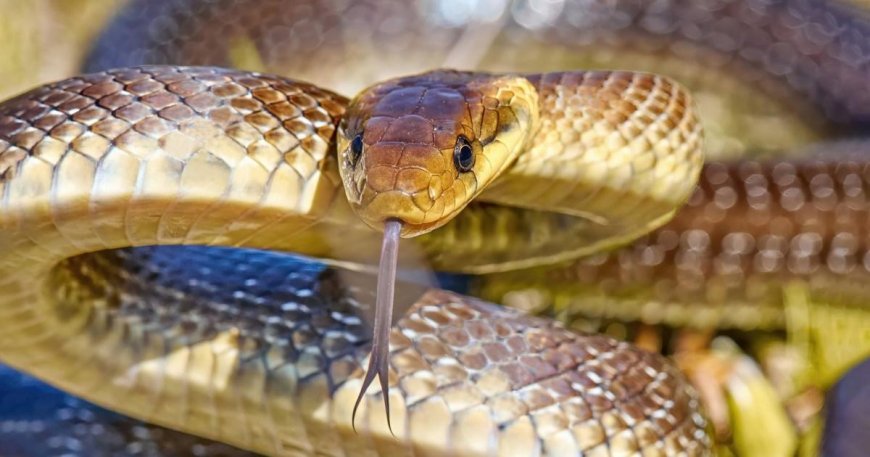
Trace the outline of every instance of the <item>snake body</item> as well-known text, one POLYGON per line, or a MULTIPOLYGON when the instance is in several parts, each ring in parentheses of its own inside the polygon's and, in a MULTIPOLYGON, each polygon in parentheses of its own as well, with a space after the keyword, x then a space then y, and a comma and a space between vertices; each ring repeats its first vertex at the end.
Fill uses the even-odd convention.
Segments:
POLYGON ((867 276, 867 160, 859 155, 845 155, 830 148, 822 157, 805 157, 789 161, 745 161, 737 163, 710 163, 705 166, 698 188, 678 216, 658 230, 620 250, 576 262, 565 269, 524 271, 522 275, 511 273, 486 278, 487 296, 498 296, 507 289, 518 290, 535 284, 548 284, 565 298, 573 294, 587 305, 586 311, 597 309, 614 317, 631 319, 645 303, 657 302, 662 305, 647 315, 649 321, 676 326, 772 331, 786 328, 784 285, 795 280, 806 281, 812 295, 855 309, 863 308, 868 293, 862 279, 867 276))
MULTIPOLYGON (((365 340, 359 335, 360 319, 340 316, 327 291, 316 287, 315 303, 300 306, 298 319, 257 311, 260 328, 222 321, 215 306, 245 295, 244 288, 223 294, 202 285, 205 278, 187 277, 184 286, 160 284, 155 251, 79 255, 131 246, 189 244, 267 248, 354 261, 361 253, 346 249, 352 232, 371 233, 353 214, 342 194, 338 166, 346 166, 347 149, 333 145, 334 137, 355 129, 353 121, 336 133, 346 100, 307 84, 264 75, 203 67, 152 66, 97 73, 42 86, 0 106, 2 143, 3 310, 9 330, 1 340, 3 360, 77 394, 127 414, 264 453, 320 452, 340 455, 345 448, 331 446, 340 435, 347 446, 391 454, 400 449, 450 449, 459 454, 509 453, 521 446, 533 453, 554 453, 561 449, 638 450, 704 452, 706 441, 695 399, 674 370, 655 356, 621 345, 599 349, 556 327, 539 334, 539 323, 449 294, 429 291, 393 331, 388 361, 397 379, 382 381, 397 408, 386 411, 364 403, 358 420, 366 434, 356 438, 349 430, 349 400, 365 340), (545 384, 543 404, 521 401, 520 389, 545 384), (594 415, 563 413, 564 405, 579 400, 594 415), (583 373, 590 351, 604 374, 583 373), (399 425, 394 440, 384 426, 390 412, 399 425), (338 229, 346 234, 341 240, 310 241, 338 229), (153 307, 177 299, 173 314, 153 307), (302 329, 320 333, 315 350, 302 329), (590 419, 595 423, 590 437, 580 424, 590 419), (534 424, 568 420, 556 429, 534 424), (609 378, 621 387, 605 387, 609 378)), ((489 84, 490 76, 475 76, 458 111, 451 109, 453 76, 465 81, 469 76, 435 74, 421 77, 430 96, 395 99, 371 89, 381 102, 367 110, 365 94, 349 105, 367 131, 364 182, 376 191, 420 185, 417 179, 402 179, 403 170, 419 170, 428 155, 405 152, 387 185, 377 183, 387 160, 397 163, 395 147, 421 145, 413 123, 430 120, 460 127, 463 137, 479 146, 472 178, 429 165, 441 194, 422 189, 426 197, 446 197, 441 211, 454 214, 491 179, 498 182, 501 168, 523 162, 498 155, 527 144, 514 138, 529 126, 514 123, 498 105, 509 102, 510 112, 540 108, 518 96, 497 96, 504 86, 489 84), (452 118, 469 99, 482 108, 477 116, 452 118), (381 129, 377 119, 394 119, 381 129), (486 114, 492 108, 502 120, 486 114), (454 188, 468 194, 449 195, 454 188)), ((624 154, 654 155, 671 175, 670 154, 689 159, 679 192, 645 192, 646 200, 684 199, 699 168, 696 125, 685 93, 671 82, 644 74, 579 74, 554 76, 549 84, 566 93, 569 108, 551 114, 563 119, 598 120, 598 127, 627 124, 631 133, 665 139, 628 145, 624 154), (668 142, 669 131, 691 141, 668 142)), ((382 216, 414 223, 401 200, 413 193, 377 210, 382 216)), ((264 302, 281 303, 280 294, 269 302, 256 274, 244 280, 264 302)), ((597 186, 623 191, 608 173, 595 173, 597 186)), ((184 261, 210 269, 195 251, 177 251, 184 261)), ((635 170, 638 178, 659 172, 661 166, 635 170)), ((434 129, 454 144, 458 138, 445 127, 434 129)), ((521 78, 547 88, 547 78, 521 78)), ((274 261, 249 253, 258 266, 274 261)), ((605 145, 618 151, 622 144, 611 137, 605 145)), ((657 180, 636 179, 642 190, 657 180)), ((401 90, 422 85, 415 76, 401 90)), ((575 191, 590 193, 597 188, 578 185, 575 191)), ((290 288, 291 300, 306 296, 290 288)), ((521 82, 531 92, 536 84, 521 82)))
MULTIPOLYGON (((870 106, 860 100, 867 67, 849 65, 850 60, 865 51, 863 30, 858 20, 852 20, 845 9, 813 2, 775 2, 762 5, 740 2, 705 3, 675 2, 654 6, 639 5, 632 2, 588 3, 553 2, 555 10, 529 8, 527 3, 511 5, 508 21, 497 23, 491 47, 482 46, 484 53, 494 50, 490 55, 470 57, 474 62, 459 60, 452 65, 463 66, 478 66, 493 70, 518 69, 513 54, 503 52, 505 47, 518 45, 536 58, 526 64, 536 68, 569 65, 574 67, 602 65, 613 66, 613 49, 654 57, 635 59, 634 63, 640 65, 663 65, 663 71, 689 61, 700 60, 708 66, 691 65, 684 67, 698 70, 690 74, 676 74, 693 89, 709 81, 712 76, 730 75, 722 81, 714 81, 711 92, 724 89, 735 95, 727 110, 735 113, 736 127, 729 131, 727 121, 713 128, 713 151, 727 156, 749 149, 771 150, 822 137, 832 131, 864 125, 867 116, 862 107, 870 106), (725 46, 713 45, 714 38, 731 38, 725 46), (588 43, 606 41, 608 46, 591 48, 588 43), (571 63, 574 54, 583 54, 585 61, 571 63), (754 33, 747 34, 741 27, 748 25, 754 33), (801 93, 804 97, 792 97, 792 90, 801 93), (823 116, 813 105, 822 105, 823 116), (755 90, 759 84, 764 90, 755 90), (620 33, 627 29, 632 33, 620 33)), ((293 68, 292 75, 350 91, 395 73, 406 73, 429 67, 433 60, 450 61, 451 53, 480 37, 469 24, 481 21, 476 15, 421 15, 420 11, 437 12, 440 2, 422 2, 418 5, 396 2, 358 3, 352 8, 343 2, 295 2, 291 8, 279 9, 285 2, 225 2, 203 3, 185 1, 133 2, 107 32, 109 38, 102 41, 90 61, 91 69, 119 66, 144 62, 161 63, 229 64, 235 48, 252 44, 266 59, 252 64, 278 72, 283 68, 293 68), (379 49, 379 65, 359 65, 369 57, 362 50, 379 49), (372 27, 365 17, 385 21, 393 17, 392 26, 372 27), (423 50, 413 54, 394 52, 408 46, 423 50), (311 55, 319 56, 317 65, 305 66, 303 62, 315 62, 311 55), (322 56, 337 56, 333 62, 323 61, 322 56), (455 23, 443 22, 450 17, 462 19, 455 23), (333 69, 325 74, 322 68, 333 69)), ((236 214, 238 209, 224 203, 216 204, 216 197, 225 195, 214 183, 199 181, 190 188, 203 190, 203 194, 189 194, 195 203, 191 210, 202 217, 191 226, 186 206, 156 198, 155 204, 131 205, 133 192, 120 196, 119 204, 109 209, 124 209, 123 214, 116 212, 107 220, 93 219, 94 225, 76 223, 54 228, 44 215, 55 214, 51 202, 31 197, 41 190, 22 185, 16 190, 34 210, 16 211, 12 220, 23 237, 10 237, 22 258, 39 261, 42 273, 20 269, 21 262, 11 261, 5 264, 14 274, 9 274, 9 302, 32 296, 33 278, 48 275, 64 279, 57 284, 76 284, 73 291, 97 290, 101 293, 86 293, 82 295, 95 297, 95 307, 82 306, 74 310, 61 306, 68 314, 61 314, 64 322, 86 322, 88 326, 99 324, 99 319, 83 318, 77 321, 68 318, 77 311, 103 316, 104 321, 116 322, 115 313, 100 314, 92 312, 109 303, 121 310, 130 309, 123 305, 130 296, 121 294, 115 302, 105 302, 100 298, 117 283, 113 271, 120 261, 108 254, 89 258, 77 263, 70 261, 52 270, 46 269, 70 253, 123 245, 128 241, 150 244, 156 241, 211 242, 224 235, 218 221, 227 214, 236 214), (131 214, 137 220, 153 220, 149 228, 125 230, 131 214), (62 246, 80 238, 79 244, 70 249, 45 251, 39 247, 62 246), (107 273, 94 274, 100 258, 111 267, 104 269, 107 273), (79 287, 81 279, 93 276, 93 285, 79 287), (167 210, 167 217, 155 218, 154 213, 167 210), (52 238, 39 239, 46 234, 52 238)), ((439 268, 460 265, 467 271, 491 271, 501 265, 512 267, 532 265, 540 261, 559 259, 562 251, 569 251, 565 258, 594 251, 612 243, 624 241, 640 233, 637 224, 627 224, 620 238, 612 226, 602 229, 601 220, 591 216, 593 223, 557 214, 511 209, 504 210, 492 205, 481 205, 463 212, 454 223, 432 233, 431 238, 421 237, 421 244, 439 268), (469 246, 484 254, 471 256, 464 253, 469 246), (518 240, 529 241, 533 249, 524 250, 518 240), (479 235, 488 232, 501 235, 495 239, 479 235), (569 228, 563 238, 559 238, 558 229, 569 228)), ((44 322, 34 312, 38 307, 20 312, 28 324, 9 335, 17 338, 15 348, 26 348, 16 356, 22 366, 45 356, 42 368, 30 368, 55 382, 92 398, 105 393, 104 404, 121 405, 116 396, 129 397, 131 391, 91 393, 69 381, 57 381, 66 377, 49 374, 50 367, 74 366, 76 359, 69 354, 79 354, 78 350, 57 351, 57 347, 80 345, 90 346, 90 342, 75 343, 75 337, 66 344, 59 344, 59 336, 83 335, 72 327, 70 331, 46 336, 44 322), (24 342, 41 340, 49 355, 27 357, 28 350, 38 353, 38 345, 27 346, 24 342), (32 339, 20 337, 22 333, 32 339)), ((256 224, 240 223, 235 229, 259 233, 245 239, 254 245, 318 255, 330 255, 342 257, 367 256, 356 252, 335 254, 328 244, 332 237, 328 223, 303 232, 306 236, 292 237, 282 222, 274 223, 281 216, 273 211, 255 212, 255 219, 261 216, 267 225, 260 231, 256 224)), ((257 437, 277 435, 260 429, 270 421, 246 420, 247 427, 219 427, 231 420, 216 419, 209 422, 207 436, 228 438, 232 443, 266 452, 302 449, 310 451, 316 446, 335 441, 327 425, 325 435, 310 434, 291 444, 273 442, 266 444, 257 437), (320 438, 301 444, 313 436, 320 438)), ((650 452, 677 452, 678 448, 702 449, 704 439, 698 432, 701 422, 695 414, 689 412, 682 426, 675 424, 674 416, 666 413, 654 427, 659 440, 646 440, 635 432, 634 442, 652 443, 643 449, 650 452)), ((531 422, 536 433, 547 423, 571 424, 578 446, 594 443, 590 448, 619 450, 621 441, 609 439, 610 421, 594 415, 597 425, 591 428, 575 427, 574 415, 558 415, 546 418, 536 416, 531 422), (587 436, 601 437, 601 429, 607 431, 604 447, 597 438, 584 442, 587 436)), ((52 182, 65 182, 61 173, 53 174, 55 167, 35 159, 26 146, 24 157, 18 149, 8 154, 3 162, 9 175, 18 174, 10 182, 37 182, 41 180, 22 180, 21 176, 55 176, 52 182)), ((207 339, 213 347, 233 349, 246 333, 225 324, 226 332, 212 332, 207 339)), ((298 126, 310 140, 301 147, 314 161, 326 155, 315 152, 322 150, 320 126, 298 126)), ((532 439, 534 451, 552 452, 568 441, 564 433, 555 433, 551 442, 539 437, 532 439)), ((359 248, 370 244, 355 239, 366 239, 364 230, 341 229, 344 244, 359 248)), ((187 430, 192 428, 171 421, 189 423, 177 412, 146 416, 158 422, 187 430)), ((331 94, 315 89, 315 100, 326 103, 315 108, 322 120, 335 114, 330 108, 331 94)), ((90 217, 90 203, 83 199, 70 199, 70 211, 90 217)), ((246 412, 267 410, 263 401, 239 401, 240 409, 246 412)), ((206 160, 198 161, 185 162, 184 170, 203 168, 223 168, 206 160)), ((320 170, 303 164, 294 171, 306 181, 320 170)), ((69 160, 70 174, 79 174, 79 166, 91 171, 81 159, 69 160)), ((176 292, 168 288, 173 299, 188 296, 189 283, 176 292)), ((131 264, 142 265, 145 251, 135 251, 131 264)), ((162 181, 153 191, 167 193, 184 187, 165 187, 162 181)), ((123 170, 131 163, 114 163, 100 160, 101 164, 123 170)), ((648 422, 661 413, 662 408, 652 408, 656 413, 642 414, 648 422)), ((633 408, 621 406, 614 409, 623 422, 629 423, 620 414, 633 408)), ((454 298, 436 295, 435 303, 453 302, 454 298)), ((675 405, 693 405, 691 397, 682 397, 675 405)), ((66 300, 36 300, 45 307, 66 300)), ((170 330, 170 335, 184 334, 184 324, 170 330)), ((654 214, 665 218, 670 209, 662 206, 654 214)), ((182 350, 182 358, 190 361, 195 350, 182 350)), ((337 181, 319 180, 323 186, 337 188, 337 181)), ((315 411, 314 431, 325 413, 315 411)), ((60 212, 61 220, 77 220, 70 213, 60 212)), ((705 109, 705 90, 699 92, 702 113, 705 109)), ((303 188, 295 192, 301 196, 326 195, 312 192, 305 193, 303 188)), ((351 221, 340 210, 333 220, 351 221)), ((320 202, 303 208, 333 208, 320 202)), ((643 216, 648 221, 656 221, 645 229, 663 221, 659 218, 643 216)), ((311 294, 303 293, 294 295, 304 303, 311 294)), ((452 431, 464 429, 459 422, 451 422, 457 425, 446 427, 452 431)), ((432 438, 431 442, 442 443, 463 441, 432 438)), ((103 387, 106 374, 92 382, 103 387)), ((477 438, 489 440, 492 435, 480 432, 477 438)), ((88 81, 72 80, 68 84, 87 85, 88 81)), ((185 347, 193 347, 190 340, 181 337, 185 347)), ((154 167, 172 167, 157 160, 154 167)), ((428 321, 449 327, 449 321, 428 321)), ((610 379, 595 373, 589 379, 610 379)), ((306 101, 298 109, 311 108, 311 103, 306 101)), ((526 328, 526 318, 519 318, 521 328, 526 328)), ((645 403, 648 397, 629 397, 645 403)), ((375 447, 384 445, 380 439, 374 439, 375 447)), ((192 253, 191 262, 198 265, 197 256, 192 253)), ((129 404, 154 404, 132 400, 129 404)), ((87 371, 68 368, 73 374, 87 371)), ((260 373, 269 365, 262 361, 260 373)), ((463 363, 464 359, 454 353, 455 359, 463 363)), ((399 326, 414 322, 413 311, 410 320, 399 326)), ((170 354, 171 343, 162 354, 170 354)), ((102 373, 113 373, 108 365, 102 373)), ((51 158, 51 148, 46 148, 47 157, 51 158)), ((108 352, 113 345, 101 345, 108 352)), ((195 178, 200 172, 191 172, 190 177, 195 178)), ((481 401, 490 407, 489 401, 474 397, 481 401)), ((236 245, 242 238, 229 240, 236 245)), ((202 262, 207 270, 210 260, 202 262)), ((36 138, 22 135, 23 140, 36 138)), ((492 432, 507 439, 508 435, 492 432)), ((660 375, 670 381, 671 375, 660 375)), ((452 402, 445 401, 450 411, 452 402)), ((148 368, 141 371, 147 377, 148 368)), ((378 422, 384 434, 382 420, 378 422)), ((510 436, 520 436, 515 430, 510 436)), ((313 365, 324 366, 316 360, 313 365)), ((130 180, 135 177, 121 174, 130 180)), ((466 318, 460 311, 459 319, 466 318)), ((566 349, 571 346, 555 345, 566 349)), ((255 373, 254 378, 264 379, 255 373)), ((258 355, 254 359, 265 360, 258 355)), ((505 442, 508 447, 515 443, 505 442)))
POLYGON ((571 69, 625 69, 672 75, 693 92, 706 129, 708 157, 737 157, 744 153, 787 151, 844 130, 867 127, 868 119, 865 85, 869 71, 863 63, 868 55, 866 13, 843 2, 788 0, 761 2, 742 0, 678 0, 665 2, 556 0, 551 2, 512 1, 470 2, 468 8, 455 8, 446 0, 344 2, 339 0, 304 0, 289 7, 279 0, 198 2, 189 0, 132 1, 110 25, 86 62, 87 71, 145 63, 178 63, 227 66, 236 64, 311 81, 349 94, 377 81, 430 69, 434 61, 445 67, 535 72, 571 69), (254 60, 235 57, 246 49, 261 56, 254 60))

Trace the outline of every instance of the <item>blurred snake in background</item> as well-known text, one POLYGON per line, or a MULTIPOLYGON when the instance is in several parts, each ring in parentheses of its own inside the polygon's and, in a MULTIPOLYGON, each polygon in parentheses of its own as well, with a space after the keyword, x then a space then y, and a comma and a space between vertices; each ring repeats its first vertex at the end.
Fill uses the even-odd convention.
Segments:
MULTIPOLYGON (((400 285, 399 302, 416 303, 391 331, 388 377, 383 352, 370 358, 384 386, 364 399, 356 435, 349 424, 371 333, 363 317, 373 286, 364 277, 271 253, 196 247, 103 251, 126 246, 201 244, 270 249, 354 262, 373 259, 379 237, 359 220, 381 229, 385 219, 400 219, 406 236, 427 231, 456 216, 450 223, 413 240, 437 270, 484 273, 567 260, 623 244, 666 221, 690 192, 699 164, 698 129, 685 92, 668 79, 639 73, 565 71, 595 67, 649 70, 670 75, 692 91, 707 131, 707 156, 730 160, 752 152, 771 157, 821 139, 859 134, 868 121, 866 25, 854 7, 812 2, 412 2, 132 1, 110 24, 87 61, 87 71, 128 67, 46 85, 1 105, 2 184, 3 360, 110 409, 262 453, 485 454, 514 455, 641 452, 662 454, 710 452, 697 402, 674 368, 661 358, 605 337, 581 336, 542 321, 449 293, 400 285), (137 67, 140 63, 236 66, 318 83, 319 87, 267 75, 211 68, 137 67), (391 80, 435 67, 476 68, 495 74, 438 72, 391 80), (380 401, 393 400, 393 436, 380 401), (380 81, 350 102, 327 89, 352 93, 380 81), (457 213, 473 195, 481 200, 457 213), (562 71, 521 77, 520 72, 562 71)), ((751 282, 759 272, 767 282, 838 276, 837 259, 853 260, 845 274, 861 277, 853 259, 863 248, 863 158, 839 152, 833 159, 708 165, 690 205, 640 255, 673 259, 673 269, 648 269, 637 275, 659 292, 676 277, 673 302, 697 302, 715 312, 673 312, 673 325, 740 327, 755 315, 720 312, 736 289, 771 298, 751 282), (725 298, 711 304, 703 274, 732 273, 725 298), (832 225, 805 243, 793 240, 823 222, 832 225)), ((515 287, 527 280, 581 282, 574 273, 608 265, 599 258, 589 266, 507 277, 515 287)), ((501 273, 481 278, 481 290, 499 294, 501 273)), ((764 312, 771 328, 783 328, 782 309, 764 312)), ((835 148, 860 153, 861 143, 841 143, 835 148)))

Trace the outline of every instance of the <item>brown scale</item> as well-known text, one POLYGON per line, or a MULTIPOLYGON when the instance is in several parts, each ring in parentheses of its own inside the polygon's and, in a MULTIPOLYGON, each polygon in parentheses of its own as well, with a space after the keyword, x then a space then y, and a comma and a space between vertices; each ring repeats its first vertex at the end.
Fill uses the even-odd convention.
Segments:
POLYGON ((706 165, 695 193, 669 224, 619 250, 575 262, 566 268, 492 275, 479 281, 480 286, 490 298, 502 298, 507 292, 546 284, 556 302, 581 315, 620 318, 681 326, 777 329, 784 326, 783 285, 796 278, 807 282, 812 294, 824 296, 844 306, 864 307, 870 292, 865 284, 870 276, 870 242, 867 226, 870 213, 867 197, 870 180, 870 162, 861 160, 829 161, 807 159, 791 163, 771 162, 714 163, 706 165), (667 311, 651 312, 649 302, 667 306, 667 311), (627 302, 614 313, 609 305, 627 302), (585 299, 591 305, 580 305, 585 299))

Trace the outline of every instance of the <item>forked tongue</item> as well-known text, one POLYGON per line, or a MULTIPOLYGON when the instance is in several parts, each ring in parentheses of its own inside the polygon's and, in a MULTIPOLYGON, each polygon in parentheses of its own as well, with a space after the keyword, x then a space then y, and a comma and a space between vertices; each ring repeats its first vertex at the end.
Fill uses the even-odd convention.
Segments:
POLYGON ((402 224, 400 220, 390 219, 385 222, 383 243, 381 252, 377 282, 376 302, 373 331, 372 349, 370 358, 361 389, 354 406, 352 416, 352 425, 355 431, 355 416, 359 405, 365 393, 377 374, 381 386, 385 409, 388 428, 392 434, 390 418, 388 376, 389 368, 388 358, 389 342, 389 336, 391 327, 397 267, 398 249, 402 224))

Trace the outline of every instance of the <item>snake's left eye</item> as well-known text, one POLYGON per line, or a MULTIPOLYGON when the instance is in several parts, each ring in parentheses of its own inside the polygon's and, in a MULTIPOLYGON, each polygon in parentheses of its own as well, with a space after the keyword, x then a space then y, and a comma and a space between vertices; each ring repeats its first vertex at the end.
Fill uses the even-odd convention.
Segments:
POLYGON ((353 138, 350 144, 350 156, 352 164, 356 165, 361 157, 363 148, 363 142, 362 133, 353 138))
POLYGON ((475 160, 473 149, 467 138, 463 136, 458 136, 454 151, 454 163, 457 169, 461 172, 467 172, 471 170, 474 164, 475 160))

